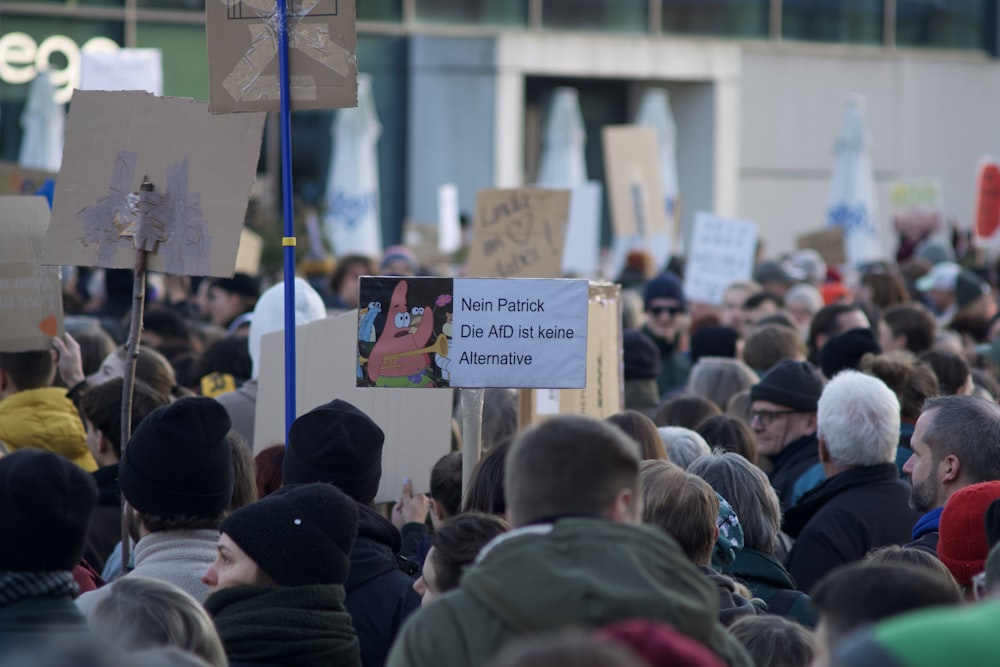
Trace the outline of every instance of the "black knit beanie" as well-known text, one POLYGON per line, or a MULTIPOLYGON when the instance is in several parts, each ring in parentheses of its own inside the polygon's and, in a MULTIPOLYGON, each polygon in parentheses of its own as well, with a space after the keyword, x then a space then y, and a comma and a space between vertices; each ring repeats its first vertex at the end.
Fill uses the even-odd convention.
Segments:
POLYGON ((91 516, 97 503, 98 491, 93 477, 68 460, 53 453, 34 449, 23 449, 0 458, 0 571, 35 571, 72 570, 81 558, 89 528, 91 516))
POLYGON ((690 356, 692 364, 696 363, 701 357, 719 357, 732 358, 736 357, 739 334, 735 329, 725 326, 711 326, 699 330, 690 337, 690 356))
POLYGON ((822 348, 820 352, 820 365, 824 375, 829 379, 833 378, 839 372, 846 369, 858 369, 861 359, 867 353, 880 354, 882 350, 871 328, 856 328, 831 337, 822 348))
POLYGON ((623 354, 624 380, 643 379, 657 378, 660 370, 660 355, 655 343, 646 335, 637 330, 625 330, 622 337, 623 343, 623 354))
POLYGON ((349 555, 358 529, 358 509, 354 500, 330 484, 311 483, 284 486, 265 498, 237 510, 225 519, 219 530, 227 535, 267 574, 281 586, 299 586, 313 584, 344 584, 350 571, 349 555))
POLYGON ((286 453, 283 465, 283 484, 317 482, 329 482, 362 504, 372 504, 377 494, 382 473, 381 459, 384 436, 382 429, 366 414, 348 402, 338 399, 317 407, 296 419, 290 428, 286 453))
POLYGON ((218 517, 228 506, 233 491, 233 478, 230 447, 224 440, 232 425, 226 409, 214 399, 203 397, 186 397, 153 411, 138 425, 126 448, 119 468, 119 481, 122 493, 129 503, 140 513, 167 517, 180 515, 209 518, 218 517))
POLYGON ((648 310, 651 300, 658 298, 663 298, 675 300, 681 310, 686 310, 686 301, 683 288, 683 283, 677 275, 669 271, 667 271, 649 280, 644 289, 644 308, 648 310))
POLYGON ((763 376, 760 382, 752 386, 750 392, 751 401, 767 401, 802 412, 816 412, 819 398, 823 389, 823 381, 815 367, 808 362, 785 359, 777 364, 763 376))

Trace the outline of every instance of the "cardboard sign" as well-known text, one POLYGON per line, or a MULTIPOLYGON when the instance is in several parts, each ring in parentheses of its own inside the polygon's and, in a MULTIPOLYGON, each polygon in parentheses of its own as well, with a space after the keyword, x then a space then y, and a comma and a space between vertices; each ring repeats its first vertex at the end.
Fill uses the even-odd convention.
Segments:
POLYGON ((211 116, 206 104, 178 98, 159 98, 144 92, 75 91, 68 120, 65 150, 55 194, 52 221, 46 237, 45 262, 51 264, 97 266, 104 268, 132 268, 137 243, 154 247, 148 258, 148 269, 176 275, 232 276, 250 193, 255 177, 265 114, 249 114, 233 117, 211 116), (153 184, 153 192, 139 192, 145 177, 153 184))
POLYGON ((57 175, 51 172, 37 170, 25 169, 13 162, 0 161, 0 195, 32 195, 43 186, 46 180, 55 180, 57 175))
MULTIPOLYGON (((209 93, 212 113, 225 113, 280 110, 279 67, 275 0, 205 0, 209 67, 209 93)), ((293 110, 357 107, 356 13, 355 0, 288 0, 287 32, 290 103, 293 110)))
POLYGON ((692 236, 691 249, 685 268, 684 288, 687 299, 714 305, 721 305, 724 288, 732 282, 750 280, 753 272, 758 230, 755 222, 723 218, 702 211, 696 213, 692 236))
POLYGON ((249 229, 244 227, 241 231, 235 266, 235 272, 245 273, 254 276, 258 275, 263 247, 263 240, 261 236, 255 232, 249 229))
MULTIPOLYGON (((452 403, 452 391, 415 392, 396 389, 373 390, 356 387, 354 377, 358 315, 355 310, 297 327, 297 371, 296 375, 298 415, 336 398, 348 401, 369 415, 386 432, 382 456, 382 478, 376 501, 385 502, 398 500, 403 478, 409 476, 417 493, 428 491, 430 470, 435 462, 450 451, 452 403)), ((278 332, 261 337, 261 369, 258 384, 254 450, 255 454, 270 445, 285 442, 284 425, 284 333, 278 332)))
POLYGON ((978 243, 988 243, 995 240, 1000 224, 1000 164, 994 158, 983 158, 980 162, 976 177, 975 235, 978 243))
POLYGON ((598 419, 604 419, 624 409, 624 390, 622 366, 621 285, 605 283, 590 283, 589 288, 587 359, 587 383, 583 389, 543 389, 522 391, 520 423, 522 427, 557 414, 585 415, 598 419))
POLYGON ((802 249, 808 248, 816 250, 828 265, 838 265, 846 263, 847 259, 844 249, 844 227, 831 227, 797 237, 797 248, 802 249))
POLYGON ((155 95, 163 95, 163 83, 162 50, 153 48, 119 49, 112 51, 82 52, 80 64, 80 82, 79 89, 112 91, 135 90, 145 91, 155 95))
POLYGON ((45 197, 0 196, 0 352, 15 352, 50 349, 51 338, 63 333, 63 312, 60 268, 41 265, 42 247, 46 229, 49 223, 49 208, 45 197))
POLYGON ((434 223, 409 220, 404 220, 403 231, 403 243, 414 252, 420 266, 428 269, 436 275, 447 275, 451 273, 454 253, 444 253, 440 251, 440 236, 438 226, 434 223))
POLYGON ((357 386, 408 388, 423 387, 520 387, 581 388, 585 386, 587 342, 587 281, 580 280, 476 279, 361 277, 360 302, 368 305, 359 311, 357 386))
POLYGON ((473 276, 504 278, 518 277, 531 278, 556 278, 560 276, 566 232, 569 217, 570 191, 532 188, 501 190, 483 190, 478 193, 466 274, 473 276))
POLYGON ((653 127, 627 125, 623 126, 607 126, 603 128, 603 141, 606 179, 613 227, 616 237, 641 239, 647 241, 654 236, 665 236, 668 240, 672 233, 666 216, 660 171, 657 133, 653 127))

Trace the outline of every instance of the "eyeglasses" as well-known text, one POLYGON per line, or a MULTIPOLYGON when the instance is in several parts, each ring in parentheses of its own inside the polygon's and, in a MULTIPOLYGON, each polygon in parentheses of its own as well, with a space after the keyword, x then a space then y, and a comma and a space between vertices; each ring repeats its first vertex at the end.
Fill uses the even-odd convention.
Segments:
POLYGON ((664 313, 668 313, 672 316, 684 312, 682 308, 675 306, 650 306, 647 310, 652 316, 657 317, 664 313))
POLYGON ((795 414, 799 411, 791 410, 778 411, 766 410, 750 410, 750 419, 751 423, 758 419, 766 426, 769 426, 778 416, 783 415, 795 414))

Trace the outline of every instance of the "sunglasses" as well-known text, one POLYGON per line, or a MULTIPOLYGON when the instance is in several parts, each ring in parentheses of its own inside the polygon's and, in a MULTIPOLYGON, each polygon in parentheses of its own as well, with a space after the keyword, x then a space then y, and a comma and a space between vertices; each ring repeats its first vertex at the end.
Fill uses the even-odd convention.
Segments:
POLYGON ((652 316, 657 317, 664 313, 668 313, 672 316, 684 312, 682 308, 675 306, 653 306, 646 309, 652 316))

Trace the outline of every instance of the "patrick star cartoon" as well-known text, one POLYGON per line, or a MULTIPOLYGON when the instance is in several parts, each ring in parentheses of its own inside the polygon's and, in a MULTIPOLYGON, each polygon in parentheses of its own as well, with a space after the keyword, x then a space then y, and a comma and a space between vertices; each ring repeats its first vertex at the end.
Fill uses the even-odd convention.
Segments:
POLYGON ((429 306, 424 309, 424 314, 415 330, 411 332, 411 316, 407 306, 408 282, 400 280, 392 292, 385 325, 375 343, 368 360, 367 370, 369 377, 377 386, 392 387, 424 387, 432 384, 432 379, 426 371, 430 361, 428 354, 424 349, 433 334, 433 311, 429 306))

